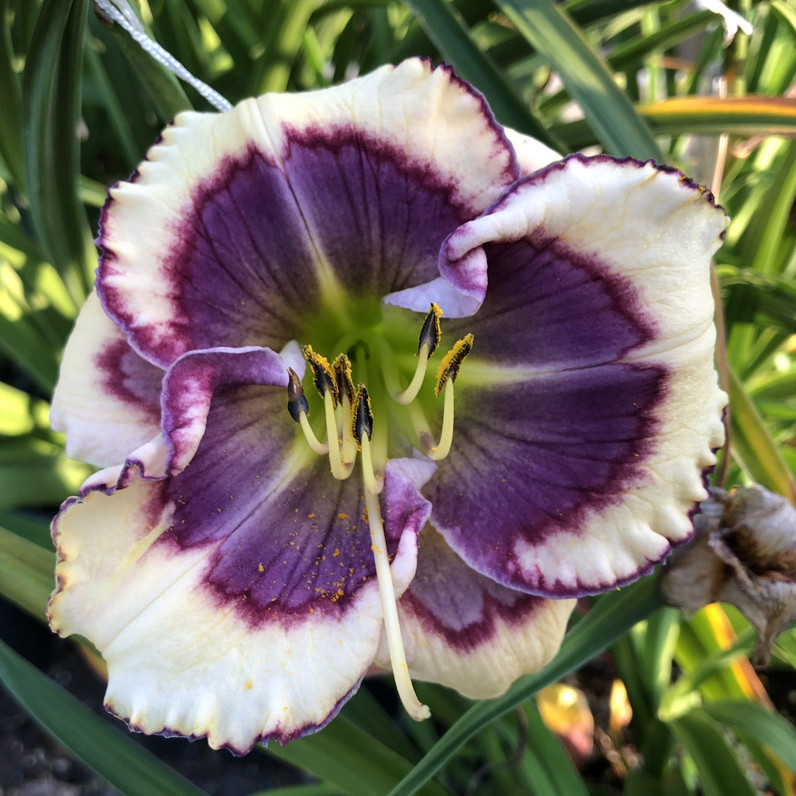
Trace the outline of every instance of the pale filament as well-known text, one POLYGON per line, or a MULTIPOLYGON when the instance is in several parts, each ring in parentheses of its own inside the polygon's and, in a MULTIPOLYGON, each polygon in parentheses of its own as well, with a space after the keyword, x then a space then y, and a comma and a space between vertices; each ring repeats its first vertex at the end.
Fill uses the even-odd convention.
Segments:
POLYGON ((352 409, 350 399, 346 396, 340 400, 341 414, 341 424, 342 448, 341 455, 344 466, 349 467, 353 467, 357 454, 357 444, 352 431, 351 420, 352 409))
POLYGON ((361 445, 363 478, 366 491, 377 495, 381 493, 384 485, 384 479, 377 476, 373 467, 371 442, 366 435, 362 437, 361 445))
POLYGON ((443 387, 444 399, 442 428, 439 443, 435 446, 425 452, 432 460, 439 461, 448 456, 452 445, 454 426, 454 382, 450 378, 443 387))
POLYGON ((338 428, 333 397, 331 393, 327 391, 324 396, 324 405, 327 430, 327 438, 330 466, 333 477, 339 480, 346 480, 350 475, 352 471, 353 462, 347 464, 343 462, 338 432, 338 428))
POLYGON ((329 451, 328 442, 320 442, 314 432, 309 422, 306 412, 301 412, 299 418, 300 426, 311 449, 318 455, 326 455, 329 451))
POLYGON ((424 343, 421 347, 418 356, 418 361, 414 375, 408 387, 403 391, 392 396, 395 401, 402 405, 407 405, 412 403, 420 392, 426 374, 430 349, 428 344, 424 343))

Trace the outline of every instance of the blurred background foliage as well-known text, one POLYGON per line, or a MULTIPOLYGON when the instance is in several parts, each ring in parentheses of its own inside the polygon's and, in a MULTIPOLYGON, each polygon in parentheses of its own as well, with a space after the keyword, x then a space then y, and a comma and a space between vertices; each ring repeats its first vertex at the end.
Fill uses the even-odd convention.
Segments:
MULTIPOLYGON (((414 54, 448 62, 485 94, 500 121, 544 140, 563 153, 581 149, 667 162, 713 189, 732 219, 716 264, 717 288, 723 300, 727 343, 718 360, 731 401, 732 446, 714 477, 728 487, 756 482, 794 501, 796 409, 796 225, 796 7, 793 0, 740 0, 736 10, 753 29, 714 2, 607 0, 140 0, 134 7, 145 30, 190 70, 233 103, 251 94, 322 87, 414 54)), ((413 725, 376 686, 366 686, 327 730, 266 753, 297 768, 296 785, 267 792, 282 796, 437 794, 638 794, 657 796, 796 793, 796 733, 789 722, 796 700, 796 631, 779 637, 769 670, 757 674, 748 661, 755 637, 744 617, 728 606, 710 605, 689 620, 661 603, 652 578, 582 605, 558 658, 543 672, 523 679, 502 698, 474 705, 442 688, 419 684, 420 697, 432 707, 434 721, 413 725)), ((211 109, 198 93, 180 83, 84 0, 0 0, 0 584, 1 598, 43 625, 54 559, 47 523, 62 499, 76 491, 90 469, 65 457, 63 437, 48 428, 48 407, 66 337, 93 280, 96 256, 92 240, 107 186, 132 172, 162 128, 181 108, 211 109)), ((89 710, 0 639, 0 681, 31 716, 81 760, 123 794, 198 794, 208 783, 190 781, 89 710)), ((219 766, 243 765, 225 753, 217 753, 219 766)))

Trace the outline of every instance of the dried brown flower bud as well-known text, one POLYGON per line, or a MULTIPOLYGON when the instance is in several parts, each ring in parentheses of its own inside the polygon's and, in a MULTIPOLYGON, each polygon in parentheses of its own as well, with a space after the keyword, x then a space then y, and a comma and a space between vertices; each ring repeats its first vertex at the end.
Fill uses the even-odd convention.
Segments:
POLYGON ((669 602, 691 613, 712 602, 721 601, 735 605, 750 621, 759 635, 753 661, 756 665, 767 666, 774 640, 796 617, 796 510, 787 500, 756 485, 729 493, 717 489, 712 491, 711 497, 701 505, 701 513, 695 517, 696 536, 692 543, 676 551, 665 568, 662 591, 669 602))

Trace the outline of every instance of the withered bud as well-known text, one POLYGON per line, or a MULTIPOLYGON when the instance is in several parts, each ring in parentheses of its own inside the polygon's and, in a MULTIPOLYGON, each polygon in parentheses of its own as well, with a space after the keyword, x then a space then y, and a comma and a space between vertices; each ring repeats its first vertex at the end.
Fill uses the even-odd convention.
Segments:
POLYGON ((710 498, 701 504, 701 513, 695 516, 696 536, 692 542, 674 552, 664 571, 662 586, 665 599, 690 613, 712 602, 719 601, 734 605, 746 616, 757 631, 758 639, 753 660, 756 666, 768 665, 772 646, 777 636, 796 620, 796 510, 786 499, 759 486, 732 491, 713 490, 710 498))

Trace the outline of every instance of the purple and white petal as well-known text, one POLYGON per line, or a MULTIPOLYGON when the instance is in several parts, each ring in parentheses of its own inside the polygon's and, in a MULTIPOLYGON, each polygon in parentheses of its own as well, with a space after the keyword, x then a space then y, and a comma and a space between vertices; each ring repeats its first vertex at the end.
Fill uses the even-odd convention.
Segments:
POLYGON ((210 347, 259 345, 278 349, 295 336, 300 321, 344 293, 377 297, 434 278, 440 245, 452 231, 494 202, 519 174, 512 147, 482 97, 445 67, 434 68, 417 58, 330 89, 296 95, 266 95, 222 114, 181 113, 131 179, 115 187, 103 212, 98 287, 105 308, 127 334, 136 349, 165 368, 186 351, 210 347))
MULTIPOLYGON (((467 317, 477 312, 481 305, 487 288, 486 261, 481 252, 477 250, 471 259, 458 261, 453 273, 444 259, 440 264, 441 277, 392 293, 385 297, 384 302, 419 312, 426 312, 430 303, 435 303, 442 308, 445 317, 452 318, 467 317)), ((560 159, 560 155, 534 138, 505 127, 503 131, 514 150, 521 175, 527 176, 560 159)))
POLYGON ((158 433, 160 422, 159 400, 163 371, 140 357, 128 344, 123 334, 104 312, 96 295, 92 291, 81 311, 66 347, 51 410, 51 420, 54 430, 66 432, 66 451, 71 458, 80 459, 99 466, 108 466, 123 461, 129 453, 158 433))
POLYGON ((718 387, 713 362, 713 303, 709 283, 709 265, 725 224, 725 216, 702 191, 679 174, 637 162, 575 156, 522 181, 487 214, 461 227, 447 243, 451 264, 480 250, 489 263, 489 292, 477 316, 448 326, 454 336, 472 330, 476 346, 457 383, 456 433, 451 454, 424 491, 433 503, 433 521, 450 545, 474 568, 509 587, 549 596, 568 596, 605 590, 643 574, 693 532, 688 512, 706 496, 702 474, 716 462, 712 451, 724 440, 721 416, 727 398, 718 387))
MULTIPOLYGON (((331 719, 358 685, 374 658, 384 623, 364 502, 358 481, 337 482, 329 475, 327 463, 313 456, 286 419, 284 390, 259 385, 235 386, 221 378, 211 399, 202 438, 188 465, 178 475, 153 482, 142 479, 137 459, 94 477, 78 498, 67 500, 52 527, 59 554, 57 588, 48 610, 52 627, 63 636, 79 632, 97 646, 109 664, 108 708, 142 732, 207 737, 210 744, 245 754, 258 739, 286 741, 318 729, 331 719)), ((415 468, 389 463, 384 494, 385 532, 397 593, 404 591, 415 573, 418 534, 429 514, 429 505, 416 488, 431 470, 423 461, 415 468)), ((243 352, 226 371, 227 376, 253 356, 243 352)))
MULTIPOLYGON (((270 349, 248 347, 244 348, 220 348, 189 352, 183 355, 172 365, 163 381, 162 406, 162 428, 170 450, 169 475, 176 475, 187 467, 203 439, 212 400, 218 391, 256 385, 287 388, 288 374, 285 362, 280 355, 270 349)), ((282 423, 287 420, 283 413, 282 423)))
MULTIPOLYGON (((464 695, 476 699, 491 698, 503 693, 518 677, 541 669, 558 652, 575 600, 552 600, 511 590, 475 572, 454 553, 439 534, 429 524, 421 534, 416 577, 398 604, 410 673, 414 678, 438 683, 454 688, 464 695)), ((382 640, 376 661, 380 666, 387 667, 386 643, 382 640)))

